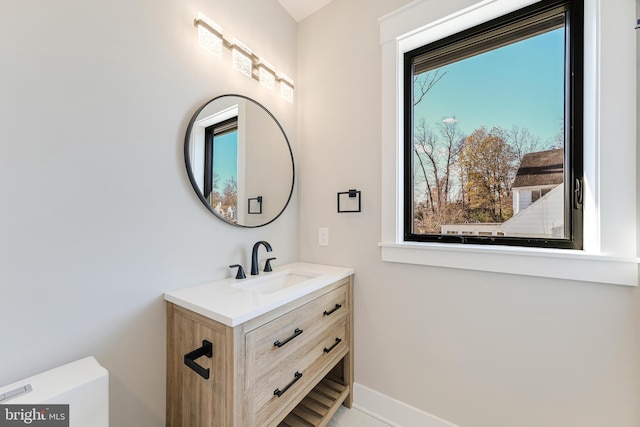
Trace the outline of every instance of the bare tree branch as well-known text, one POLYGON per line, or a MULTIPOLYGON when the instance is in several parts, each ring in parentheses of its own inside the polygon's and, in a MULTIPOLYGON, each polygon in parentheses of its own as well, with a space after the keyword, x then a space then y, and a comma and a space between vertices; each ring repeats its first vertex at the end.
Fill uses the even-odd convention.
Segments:
POLYGON ((429 71, 418 75, 414 75, 414 107, 418 105, 424 98, 427 93, 434 87, 436 83, 442 79, 448 72, 443 69, 438 67, 438 69, 429 71))

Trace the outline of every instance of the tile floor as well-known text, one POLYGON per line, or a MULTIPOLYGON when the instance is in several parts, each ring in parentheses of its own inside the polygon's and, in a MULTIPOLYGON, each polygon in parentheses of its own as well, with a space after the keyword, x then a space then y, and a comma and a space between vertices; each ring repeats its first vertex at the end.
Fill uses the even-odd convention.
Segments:
POLYGON ((389 427, 389 425, 370 416, 356 409, 347 409, 346 407, 342 406, 337 412, 336 414, 328 424, 327 427, 389 427))

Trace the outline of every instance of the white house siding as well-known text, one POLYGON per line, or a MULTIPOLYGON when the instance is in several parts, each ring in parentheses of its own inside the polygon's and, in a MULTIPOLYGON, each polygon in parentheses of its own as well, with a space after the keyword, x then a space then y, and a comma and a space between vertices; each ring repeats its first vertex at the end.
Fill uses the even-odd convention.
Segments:
POLYGON ((501 228, 507 236, 548 237, 554 237, 561 236, 564 223, 564 185, 559 185, 551 191, 526 208, 521 210, 511 218, 503 223, 501 228))
POLYGON ((517 214, 520 210, 524 209, 531 204, 531 190, 527 191, 520 189, 513 189, 513 206, 514 214, 517 214))

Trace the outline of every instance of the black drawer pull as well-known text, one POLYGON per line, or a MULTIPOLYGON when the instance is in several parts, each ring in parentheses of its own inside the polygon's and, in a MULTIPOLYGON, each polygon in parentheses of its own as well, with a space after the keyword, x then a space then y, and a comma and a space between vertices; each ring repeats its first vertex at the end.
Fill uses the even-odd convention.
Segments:
POLYGON ((277 397, 281 397, 285 392, 303 376, 301 372, 296 371, 294 375, 295 378, 282 390, 278 389, 275 390, 274 393, 277 397))
POLYGON ((342 307, 340 304, 336 304, 334 308, 329 311, 324 311, 324 316, 328 316, 330 315, 342 307))
POLYGON ((184 355, 184 364, 189 367, 205 379, 209 379, 210 373, 210 368, 204 368, 194 361, 203 356, 210 358, 212 357, 212 343, 206 340, 202 340, 202 347, 194 350, 184 355))
POLYGON ((331 347, 327 348, 325 346, 324 350, 324 353, 328 353, 332 351, 342 340, 340 338, 336 338, 335 341, 335 342, 331 347))
POLYGON ((281 347, 288 343, 288 342, 292 340, 298 336, 303 333, 303 330, 298 328, 296 328, 293 335, 285 340, 281 342, 282 341, 278 340, 274 342, 274 346, 281 347))

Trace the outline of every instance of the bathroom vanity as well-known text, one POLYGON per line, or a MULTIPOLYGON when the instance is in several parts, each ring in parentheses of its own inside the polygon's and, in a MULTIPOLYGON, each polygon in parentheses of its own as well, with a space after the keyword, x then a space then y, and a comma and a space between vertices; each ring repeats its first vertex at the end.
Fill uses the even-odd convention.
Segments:
POLYGON ((165 293, 167 304, 167 426, 325 426, 342 403, 351 408, 353 375, 353 269, 302 263, 294 263, 242 280, 228 279, 165 293))

